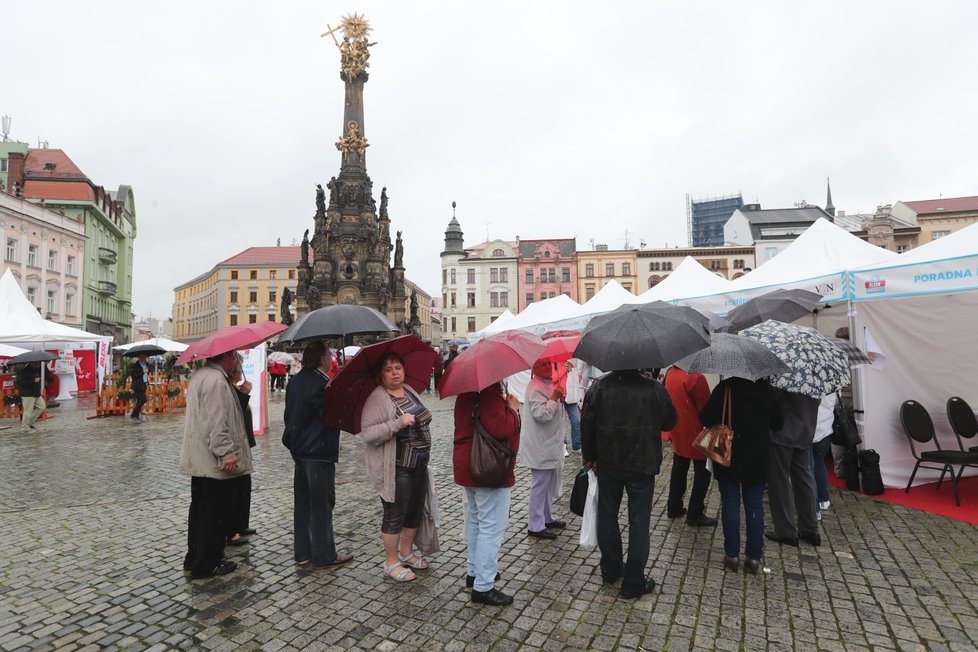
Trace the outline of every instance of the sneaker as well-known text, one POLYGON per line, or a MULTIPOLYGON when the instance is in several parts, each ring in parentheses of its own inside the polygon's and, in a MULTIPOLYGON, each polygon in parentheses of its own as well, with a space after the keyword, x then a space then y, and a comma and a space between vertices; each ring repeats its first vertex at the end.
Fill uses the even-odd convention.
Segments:
POLYGON ((140 420, 138 417, 134 417, 130 416, 129 419, 130 421, 138 424, 142 422, 140 420))
POLYGON ((816 513, 816 519, 817 521, 821 521, 822 519, 822 514, 821 510, 817 510, 816 513))
POLYGON ((818 506, 820 510, 825 510, 829 509, 830 505, 830 501, 826 501, 822 502, 819 502, 818 506))
POLYGON ((567 456, 568 458, 570 454, 566 447, 565 445, 563 455, 566 459, 567 456))

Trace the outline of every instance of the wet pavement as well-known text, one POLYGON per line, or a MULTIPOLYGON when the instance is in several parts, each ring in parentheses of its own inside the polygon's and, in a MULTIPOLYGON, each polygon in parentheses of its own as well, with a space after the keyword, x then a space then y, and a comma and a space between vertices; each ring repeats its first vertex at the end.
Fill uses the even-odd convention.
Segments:
MULTIPOLYGON (((226 577, 192 581, 182 571, 190 480, 177 474, 183 414, 150 416, 140 425, 121 417, 94 419, 94 398, 67 402, 29 434, 14 428, 0 431, 0 650, 194 649, 211 650, 570 650, 975 650, 978 646, 978 527, 832 489, 831 508, 823 515, 821 548, 766 545, 766 573, 756 577, 724 572, 721 529, 688 527, 664 516, 670 453, 655 486, 649 573, 660 585, 652 595, 626 601, 601 582, 597 552, 577 546, 580 519, 568 514, 567 501, 577 456, 563 469, 566 489, 553 512, 570 525, 554 542, 525 537, 528 473, 518 471, 510 523, 501 552, 501 589, 516 596, 513 607, 496 608, 472 605, 464 587, 465 547, 461 537, 461 491, 451 480, 451 402, 424 395, 435 416, 433 457, 442 511, 441 550, 418 581, 399 584, 383 577, 379 502, 365 481, 358 441, 345 435, 337 475, 336 533, 339 546, 357 554, 354 563, 328 570, 304 570, 292 561, 292 461, 281 444, 283 396, 276 393, 269 402, 270 430, 256 448, 252 524, 259 531, 248 546, 227 549, 240 568, 226 577)), ((708 512, 716 516, 720 498, 712 487, 708 512)))

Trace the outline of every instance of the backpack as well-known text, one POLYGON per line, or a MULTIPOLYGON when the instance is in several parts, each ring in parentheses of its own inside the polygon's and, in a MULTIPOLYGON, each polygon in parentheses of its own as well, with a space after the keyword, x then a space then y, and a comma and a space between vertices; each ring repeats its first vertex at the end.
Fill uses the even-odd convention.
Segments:
POLYGON ((876 450, 866 450, 860 451, 858 455, 859 461, 859 473, 861 481, 863 494, 871 495, 879 495, 884 492, 884 488, 880 471, 880 457, 876 450))

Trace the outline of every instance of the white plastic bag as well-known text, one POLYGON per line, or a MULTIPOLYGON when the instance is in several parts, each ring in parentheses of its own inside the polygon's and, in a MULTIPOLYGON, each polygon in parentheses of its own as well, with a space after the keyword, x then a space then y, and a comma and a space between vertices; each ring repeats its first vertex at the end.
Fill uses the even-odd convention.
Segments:
POLYGON ((598 545, 597 528, 598 494, 598 485, 597 478, 593 470, 588 470, 588 489, 581 526, 579 545, 582 547, 593 548, 598 545))

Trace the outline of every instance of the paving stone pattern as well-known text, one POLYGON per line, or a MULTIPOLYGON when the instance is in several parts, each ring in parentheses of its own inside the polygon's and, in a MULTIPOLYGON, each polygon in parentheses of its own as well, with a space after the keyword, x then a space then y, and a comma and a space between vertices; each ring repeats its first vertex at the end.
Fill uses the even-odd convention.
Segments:
MULTIPOLYGON (((692 528, 664 516, 670 452, 656 484, 649 573, 660 585, 654 593, 637 600, 620 600, 615 588, 603 586, 597 566, 600 553, 577 546, 580 519, 568 514, 569 528, 554 542, 525 537, 529 474, 520 469, 513 495, 510 525, 501 552, 502 590, 516 595, 512 608, 472 606, 464 587, 465 547, 461 537, 461 493, 451 478, 452 401, 424 396, 434 413, 433 459, 442 507, 441 550, 418 581, 398 584, 381 575, 380 503, 365 481, 359 442, 345 434, 337 477, 336 529, 339 546, 357 554, 354 563, 329 570, 305 570, 292 561, 292 461, 281 444, 283 396, 275 393, 269 404, 271 427, 256 447, 252 523, 259 531, 250 544, 226 552, 240 567, 229 576, 193 582, 182 571, 190 481, 177 473, 183 415, 152 416, 139 426, 119 417, 95 419, 92 398, 69 402, 29 435, 15 428, 0 432, 0 650, 194 649, 207 650, 793 650, 976 650, 978 637, 978 527, 834 490, 822 524, 823 547, 765 547, 766 574, 756 577, 723 572, 721 530, 692 528)), ((571 456, 563 474, 568 489, 578 458, 571 456)), ((561 497, 554 513, 564 519, 569 491, 561 497)), ((711 489, 708 512, 716 515, 720 497, 711 489)))

